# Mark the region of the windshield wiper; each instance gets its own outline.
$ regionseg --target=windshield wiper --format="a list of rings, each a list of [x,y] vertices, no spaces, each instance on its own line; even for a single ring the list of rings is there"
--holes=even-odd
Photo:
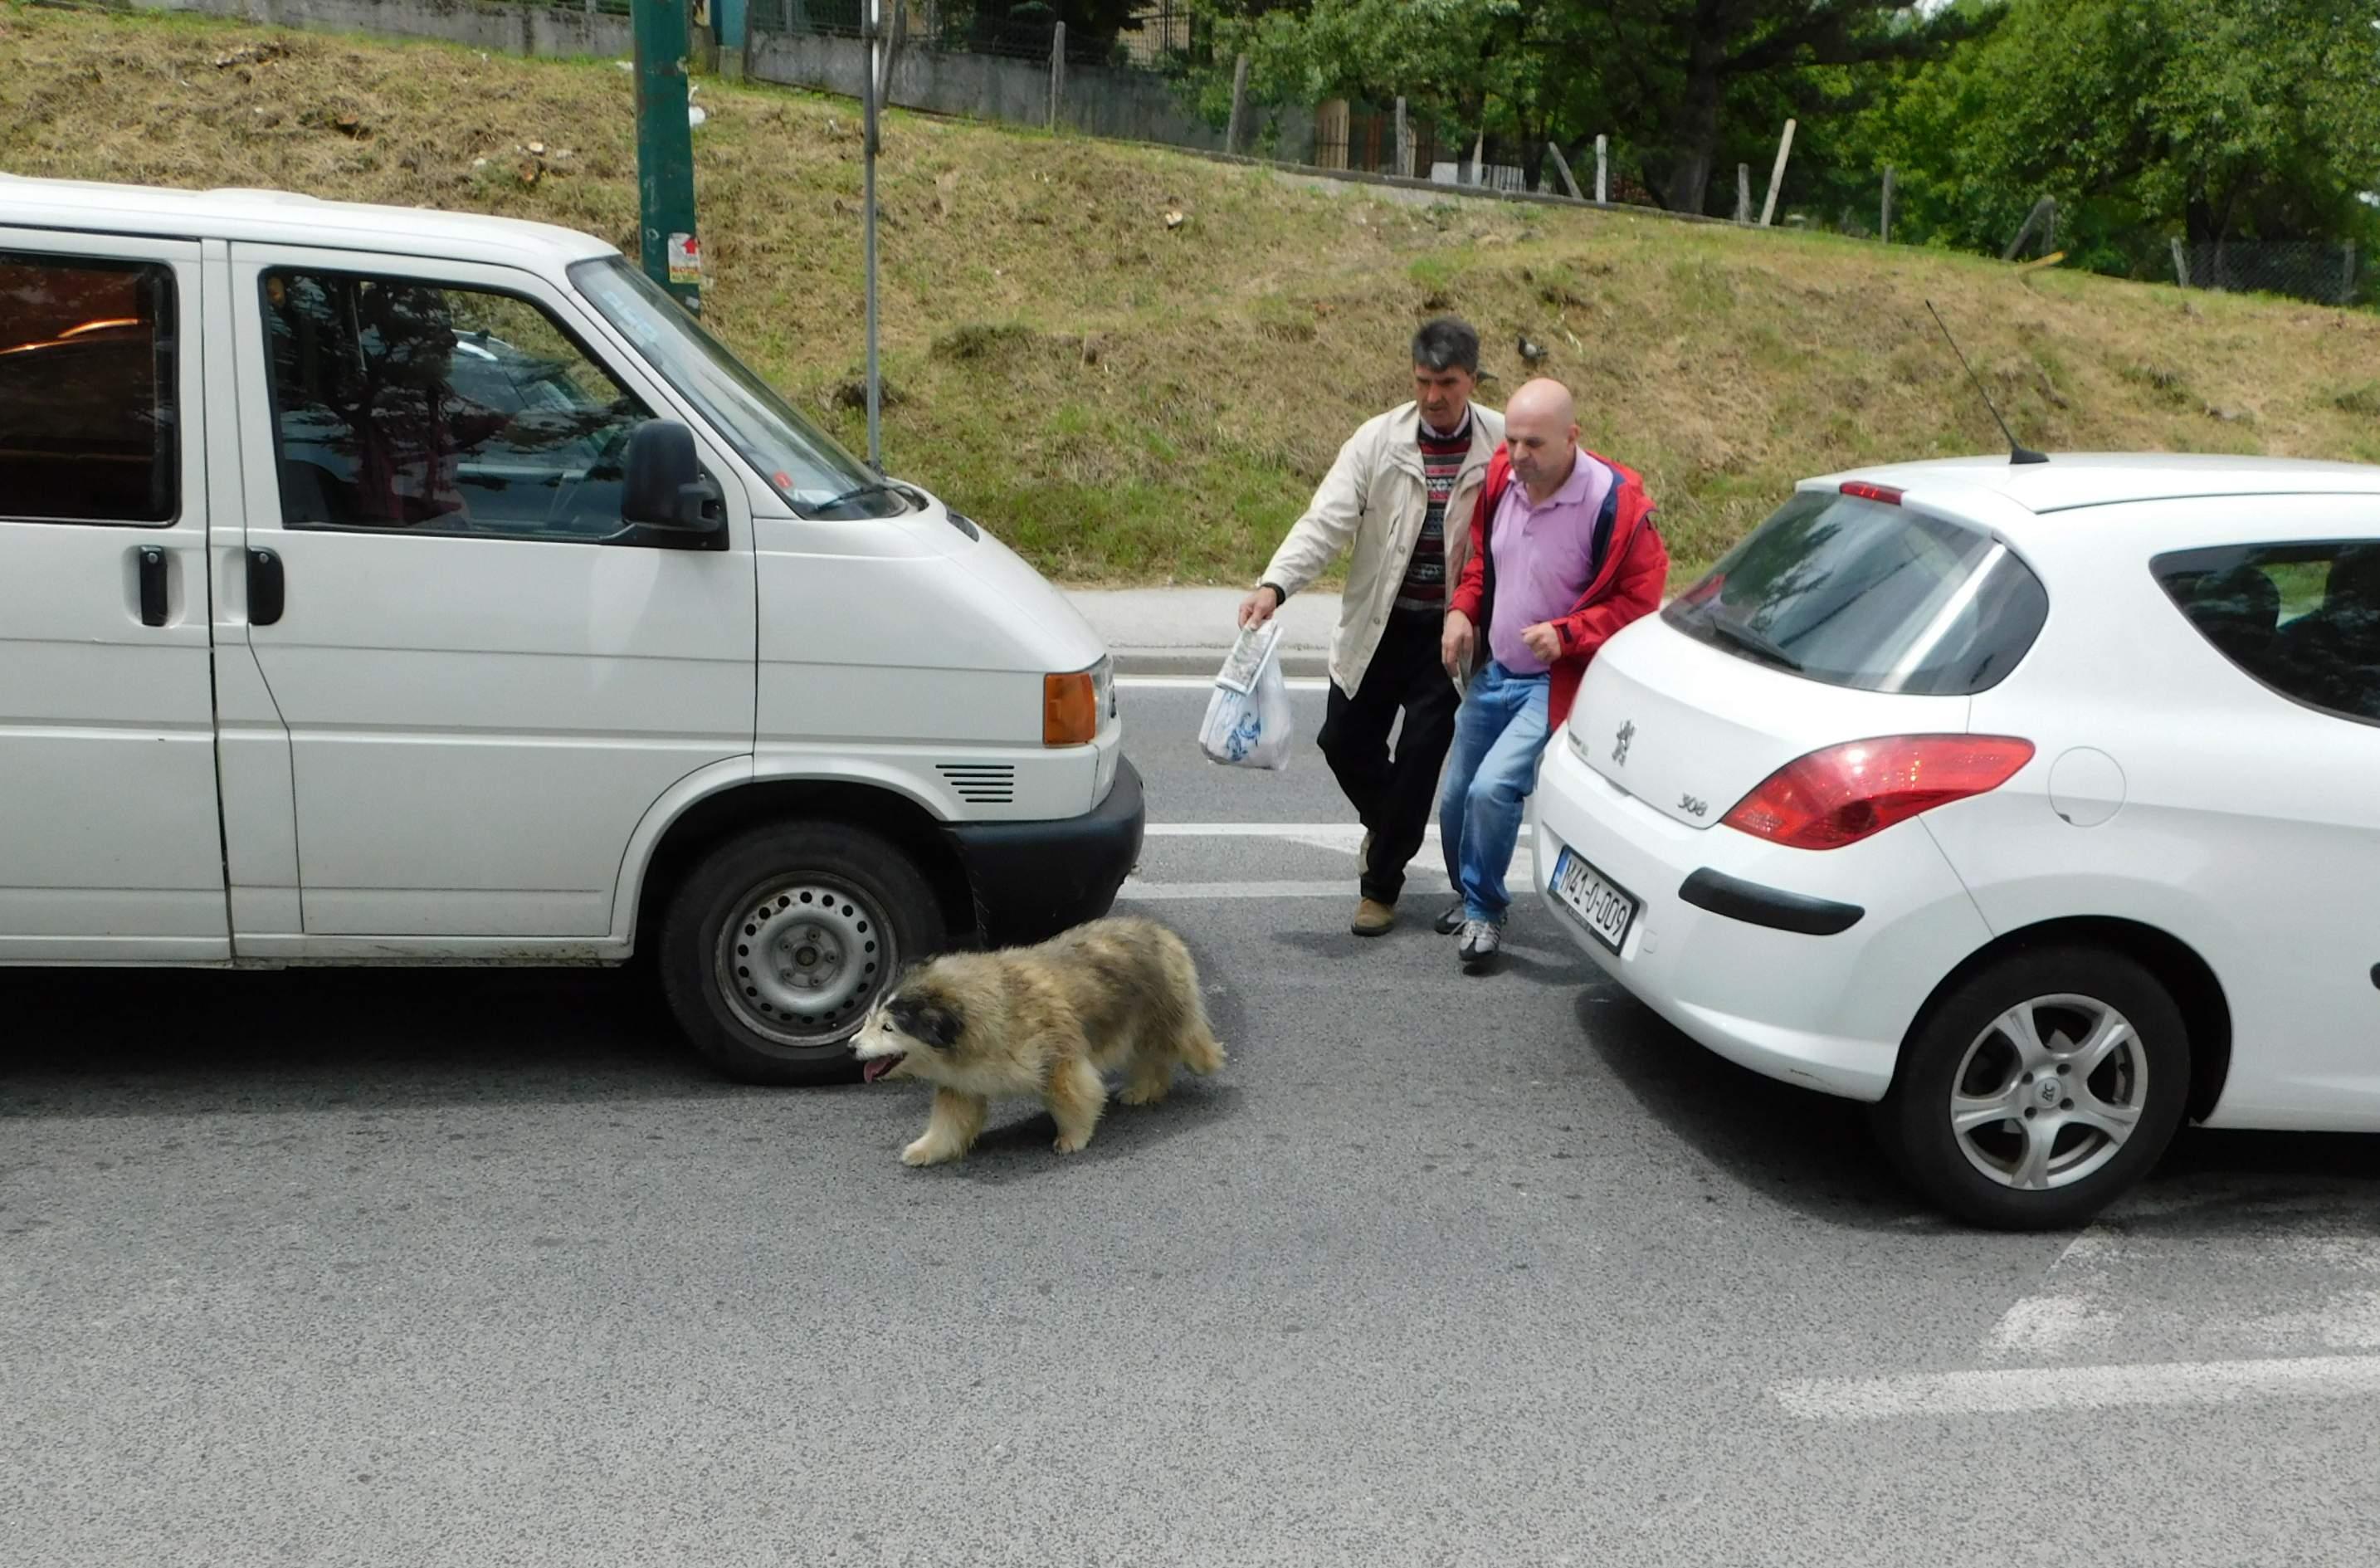
[[[900,495],[906,503],[908,498],[898,486],[883,481],[873,481],[855,488],[840,494],[822,504],[820,509],[832,508],[874,494]]]
[[[1716,634],[1761,658],[1795,673],[1803,672],[1802,662],[1772,638],[1746,624],[1717,615],[1707,617],[1707,624]]]

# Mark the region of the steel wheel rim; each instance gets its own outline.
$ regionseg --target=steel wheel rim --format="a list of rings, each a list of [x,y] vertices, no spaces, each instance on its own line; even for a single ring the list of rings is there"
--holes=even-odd
[[[1953,1076],[1948,1110],[1953,1135],[1968,1162],[1985,1178],[2014,1191],[2052,1191],[2086,1180],[2118,1157],[2145,1112],[2149,1082],[2147,1057],[2138,1033],[2119,1011],[2101,999],[2070,993],[2038,996],[2001,1012],[1971,1041]]]
[[[714,979],[722,996],[743,1026],[771,1044],[790,1050],[836,1044],[856,1030],[884,978],[894,972],[899,954],[893,935],[877,903],[848,885],[815,876],[771,879],[752,888],[735,903],[721,930],[714,959]]]

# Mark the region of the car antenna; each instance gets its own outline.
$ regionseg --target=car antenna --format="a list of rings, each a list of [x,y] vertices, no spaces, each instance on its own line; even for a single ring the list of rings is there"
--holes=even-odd
[[[1951,334],[1929,299],[1925,305],[1973,382],[1984,402],[2009,442],[2011,449],[2010,465],[2047,463],[2049,459],[2045,454],[2026,448],[2016,440],[1978,377],[1968,363]]]

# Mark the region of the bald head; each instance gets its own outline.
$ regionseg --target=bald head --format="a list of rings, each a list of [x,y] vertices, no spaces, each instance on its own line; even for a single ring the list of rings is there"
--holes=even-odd
[[[1543,501],[1569,480],[1576,458],[1575,401],[1566,385],[1548,377],[1529,381],[1513,393],[1505,409],[1506,440],[1515,478],[1526,488],[1534,501]]]
[[[1559,428],[1565,428],[1574,422],[1575,412],[1572,395],[1563,383],[1541,376],[1526,382],[1512,395],[1508,405],[1507,419],[1519,418],[1539,423],[1550,421]]]

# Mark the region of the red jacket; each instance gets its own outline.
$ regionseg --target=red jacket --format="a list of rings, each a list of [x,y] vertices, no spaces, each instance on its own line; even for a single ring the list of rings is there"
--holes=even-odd
[[[1635,471],[1592,453],[1584,453],[1609,467],[1616,478],[1597,530],[1605,534],[1597,572],[1566,616],[1553,622],[1562,650],[1550,666],[1548,728],[1559,728],[1569,713],[1587,664],[1605,641],[1623,626],[1660,607],[1669,565],[1666,548],[1653,521],[1655,505]],[[1493,610],[1494,571],[1488,545],[1497,509],[1512,480],[1508,447],[1500,443],[1492,456],[1471,520],[1471,550],[1450,600],[1450,609],[1465,614],[1476,630],[1475,666],[1488,657],[1488,629]]]

